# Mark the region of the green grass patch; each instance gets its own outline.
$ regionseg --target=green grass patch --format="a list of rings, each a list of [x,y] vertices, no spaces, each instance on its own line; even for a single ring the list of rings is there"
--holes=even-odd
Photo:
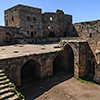
[[[15,93],[13,94],[18,94],[18,91],[14,88],[9,91]]]
[[[18,96],[18,97],[20,100],[25,99],[25,98],[19,91]]]
[[[13,83],[8,86],[11,88],[13,87],[14,88],[16,88],[16,87]]]
[[[74,77],[75,79],[82,82],[82,83],[93,84],[97,84],[93,81],[87,81],[80,78]]]
[[[25,98],[21,93],[16,90],[16,87],[13,83],[8,86],[13,89],[10,90],[10,92],[12,92],[16,95],[18,96],[19,100],[21,100]]]

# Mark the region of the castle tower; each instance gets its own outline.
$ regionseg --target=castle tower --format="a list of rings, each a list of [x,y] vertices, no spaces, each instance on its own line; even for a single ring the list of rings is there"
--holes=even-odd
[[[41,15],[42,11],[41,9],[40,9],[28,6],[20,5],[21,4],[17,5],[9,9],[5,10],[5,17],[4,15],[5,19],[5,26],[13,27],[17,27],[19,28],[19,32],[22,34],[27,35],[25,36],[38,37],[42,36],[42,14]]]

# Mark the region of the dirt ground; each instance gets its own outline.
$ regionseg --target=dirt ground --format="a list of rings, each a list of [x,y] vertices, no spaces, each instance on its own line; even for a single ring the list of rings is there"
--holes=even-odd
[[[25,100],[100,100],[100,86],[96,84],[91,84],[83,83],[73,78],[71,74],[67,75],[67,74],[63,72],[63,73],[58,74],[54,76],[43,79],[41,81],[37,82],[34,83],[34,84],[30,82],[29,84],[25,85],[18,90],[22,92],[21,93],[25,96]]]

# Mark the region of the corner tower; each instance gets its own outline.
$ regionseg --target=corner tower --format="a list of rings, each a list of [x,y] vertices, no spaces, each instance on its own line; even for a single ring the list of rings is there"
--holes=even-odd
[[[24,36],[29,36],[33,37],[42,36],[42,14],[41,15],[42,11],[41,9],[40,9],[28,6],[22,5],[18,4],[20,5],[17,5],[9,9],[5,10],[5,26],[16,27],[20,28],[19,29],[19,31],[20,33],[26,35]]]

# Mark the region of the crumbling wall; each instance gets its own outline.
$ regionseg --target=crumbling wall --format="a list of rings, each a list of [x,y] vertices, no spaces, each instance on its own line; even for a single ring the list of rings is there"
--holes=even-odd
[[[72,23],[72,16],[71,15],[63,14],[65,13],[61,10],[57,10],[56,13],[43,13],[42,16],[43,30],[43,34],[45,37],[70,37],[72,33],[73,28]],[[50,36],[51,31],[52,32],[55,34],[52,36],[53,35]]]
[[[42,13],[41,9],[36,8],[22,5],[19,5],[15,6],[7,10],[5,10],[5,25],[8,26],[18,27],[19,29],[19,33],[24,34],[22,35],[28,36],[34,38],[32,37],[37,37],[42,36],[42,16],[41,11]]]
[[[80,55],[80,59],[81,63],[82,63],[80,67],[85,71],[83,71],[84,73],[82,74],[87,75],[87,73],[92,73],[90,74],[94,75],[94,79],[98,82],[100,82],[100,73],[98,59],[99,56],[98,53],[100,49],[100,27],[99,29],[100,24],[100,20],[95,20],[97,21],[83,22],[79,23],[75,23],[74,26],[76,29],[80,37],[87,41],[88,43],[89,44],[82,46],[81,44]],[[84,67],[81,67],[82,66]]]
[[[17,32],[17,28],[14,27],[3,27],[3,26],[0,26],[0,45],[8,44],[6,43],[7,41],[5,41],[7,38],[8,42],[10,42],[9,39],[12,39],[11,43],[10,44],[13,44],[14,43],[14,37]],[[8,43],[9,44],[9,43]]]
[[[14,27],[19,27],[20,23],[20,18],[19,14],[20,16],[19,11],[19,7],[17,6],[15,6],[11,8],[4,11],[4,16],[5,22],[5,26]]]

